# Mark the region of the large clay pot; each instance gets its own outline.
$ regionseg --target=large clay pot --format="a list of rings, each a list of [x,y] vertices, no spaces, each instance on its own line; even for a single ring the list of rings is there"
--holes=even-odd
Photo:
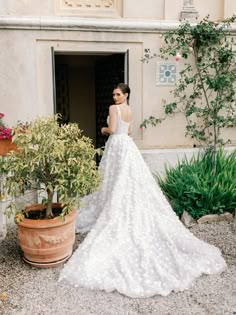
[[[14,142],[13,143],[11,139],[0,139],[0,154],[1,156],[5,156],[6,154],[12,150],[17,150],[17,146]]]
[[[63,263],[71,256],[74,242],[75,240],[75,226],[76,210],[74,210],[65,216],[64,222],[59,216],[51,219],[36,220],[25,218],[18,225],[18,236],[21,248],[24,254],[24,260],[28,263],[33,266],[42,268],[55,267]],[[35,211],[44,209],[46,207],[40,203],[26,208],[26,211]],[[57,208],[61,205],[56,203],[52,206]]]

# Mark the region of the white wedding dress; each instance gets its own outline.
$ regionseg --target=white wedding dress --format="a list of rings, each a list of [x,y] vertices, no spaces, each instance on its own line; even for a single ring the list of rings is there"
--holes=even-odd
[[[77,232],[89,232],[85,239],[61,271],[59,281],[65,280],[75,286],[104,290],[108,292],[116,290],[125,295],[136,298],[148,297],[158,294],[165,296],[172,291],[181,291],[191,287],[195,278],[203,274],[213,274],[223,272],[227,267],[219,249],[198,239],[187,229],[183,225],[172,209],[149,170],[133,140],[128,135],[129,123],[122,120],[119,106],[117,106],[118,116],[117,131],[110,136],[106,144],[105,149],[99,168],[103,175],[103,181],[99,191],[83,198],[83,208],[79,209],[76,225]]]

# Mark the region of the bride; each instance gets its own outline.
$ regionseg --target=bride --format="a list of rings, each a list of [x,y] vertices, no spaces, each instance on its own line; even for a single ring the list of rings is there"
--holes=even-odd
[[[213,274],[223,272],[226,268],[226,264],[220,253],[219,249],[196,238],[189,230],[184,227],[166,199],[149,170],[135,144],[129,135],[132,131],[133,118],[130,108],[127,104],[127,100],[130,94],[130,88],[125,84],[119,83],[112,93],[115,104],[109,107],[108,127],[101,128],[102,134],[110,134],[99,168],[103,176],[103,181],[99,191],[87,196],[83,200],[83,207],[79,210],[76,225],[77,232],[89,232],[85,239],[61,271],[59,281],[64,280],[75,286],[101,290],[109,292],[115,290],[130,297],[137,298],[149,297],[158,294],[165,296],[172,291],[181,291],[190,288],[196,278],[203,274]]]

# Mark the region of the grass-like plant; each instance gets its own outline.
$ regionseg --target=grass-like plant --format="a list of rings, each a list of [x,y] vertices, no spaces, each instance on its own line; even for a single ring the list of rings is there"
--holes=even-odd
[[[229,212],[233,214],[236,208],[236,150],[230,153],[226,153],[223,149],[217,150],[215,162],[213,155],[213,151],[200,152],[189,160],[186,158],[181,161],[179,161],[175,167],[166,166],[165,169],[166,173],[165,177],[161,177],[160,174],[155,174],[159,184],[170,202],[177,215],[181,216],[185,209],[193,218],[197,219],[206,214],[220,214],[224,212]],[[213,164],[216,163],[216,168],[214,171]]]

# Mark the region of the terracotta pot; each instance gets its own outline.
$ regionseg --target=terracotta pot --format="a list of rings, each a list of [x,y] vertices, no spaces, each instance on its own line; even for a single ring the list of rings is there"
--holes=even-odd
[[[10,139],[0,139],[0,154],[1,156],[5,156],[6,154],[12,150],[17,150],[17,146],[16,143],[12,142],[12,140]]]
[[[24,218],[22,222],[18,224],[18,236],[20,245],[24,255],[24,260],[31,265],[42,268],[55,267],[63,263],[71,256],[74,242],[75,240],[75,226],[76,210],[74,210],[65,216],[65,222],[59,216],[52,219],[35,220]],[[45,209],[45,205],[40,204],[36,204],[26,208],[26,211],[36,211]],[[56,208],[60,207],[60,204],[55,203],[52,207]]]

